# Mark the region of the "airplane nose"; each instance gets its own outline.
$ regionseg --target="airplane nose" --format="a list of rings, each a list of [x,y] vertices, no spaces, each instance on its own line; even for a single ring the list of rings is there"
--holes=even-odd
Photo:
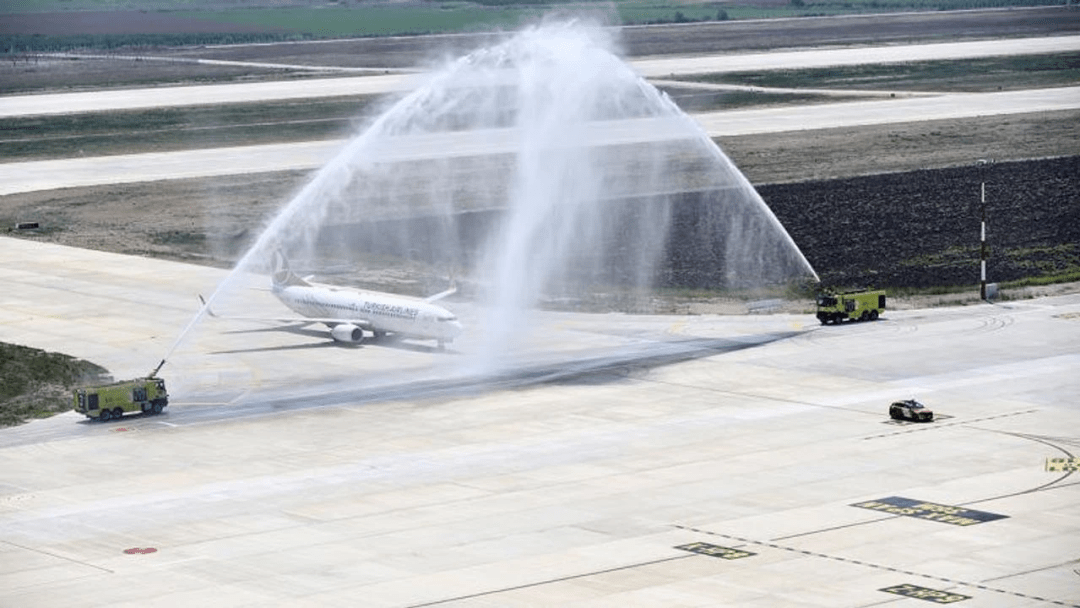
[[[455,337],[459,335],[463,332],[463,325],[458,321],[451,322],[452,333]]]

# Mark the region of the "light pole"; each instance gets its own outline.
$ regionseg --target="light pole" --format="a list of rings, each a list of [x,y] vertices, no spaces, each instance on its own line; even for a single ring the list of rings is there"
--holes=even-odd
[[[980,257],[980,299],[987,301],[987,231],[985,179],[985,171],[983,171],[983,179],[980,186],[981,218]],[[979,159],[976,164],[980,167],[984,168],[993,163],[993,159]]]

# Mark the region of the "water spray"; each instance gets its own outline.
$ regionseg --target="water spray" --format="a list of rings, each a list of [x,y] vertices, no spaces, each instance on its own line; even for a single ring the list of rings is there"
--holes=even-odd
[[[347,256],[353,264],[363,255],[462,267],[463,282],[484,286],[477,298],[484,326],[467,328],[481,336],[472,367],[505,365],[507,354],[537,326],[526,317],[545,298],[586,299],[602,291],[618,294],[650,294],[658,287],[681,286],[689,275],[694,286],[738,288],[818,276],[769,208],[738,169],[695,122],[616,54],[610,30],[576,21],[547,23],[526,29],[493,46],[479,49],[424,77],[416,87],[370,120],[279,212],[179,336],[167,359],[217,298],[278,247],[318,257]]]
[[[203,317],[208,313],[212,314],[210,307],[213,301],[222,290],[222,286],[219,286],[211,295],[209,299],[203,299],[201,295],[199,298],[202,304],[193,317],[179,334],[173,344],[168,350],[163,358],[160,362],[147,377],[152,379],[158,373],[175,351],[181,344],[188,334]]]

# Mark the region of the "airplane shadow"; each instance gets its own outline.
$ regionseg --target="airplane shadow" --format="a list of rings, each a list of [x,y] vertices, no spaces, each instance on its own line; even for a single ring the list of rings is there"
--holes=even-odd
[[[435,353],[460,354],[456,351],[426,345],[406,342],[401,339],[388,336],[377,338],[368,337],[360,344],[353,344],[338,342],[331,339],[327,340],[327,331],[310,328],[309,323],[240,330],[231,330],[223,333],[230,334],[245,334],[269,332],[286,332],[307,337],[324,339],[318,343],[269,347],[215,351],[210,354],[231,354],[312,349],[329,347],[334,348],[357,349],[369,345],[421,353]]]
[[[359,348],[359,345],[344,345],[332,341],[310,344],[288,345],[284,346],[268,347],[262,347],[246,349],[240,349],[213,351],[209,354],[233,354],[298,350],[307,350],[325,348],[339,348],[343,347],[350,348]]]
[[[647,350],[628,351],[581,361],[575,366],[560,366],[556,368],[539,367],[528,371],[525,375],[532,375],[537,383],[572,385],[600,385],[624,381],[630,378],[637,377],[655,368],[758,347],[773,342],[787,339],[800,333],[792,331],[760,334],[749,340],[741,341],[719,338],[696,338],[658,342]]]

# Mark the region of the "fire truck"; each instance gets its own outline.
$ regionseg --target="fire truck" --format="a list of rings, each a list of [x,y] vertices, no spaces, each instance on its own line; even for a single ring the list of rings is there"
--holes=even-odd
[[[861,321],[868,321],[877,320],[886,307],[886,296],[884,291],[863,291],[844,293],[822,293],[817,298],[817,318],[823,325],[831,323],[838,324],[848,320]]]
[[[79,388],[74,391],[74,410],[90,418],[104,422],[121,417],[128,412],[141,412],[148,415],[160,414],[169,401],[164,379],[151,376],[99,386]]]

